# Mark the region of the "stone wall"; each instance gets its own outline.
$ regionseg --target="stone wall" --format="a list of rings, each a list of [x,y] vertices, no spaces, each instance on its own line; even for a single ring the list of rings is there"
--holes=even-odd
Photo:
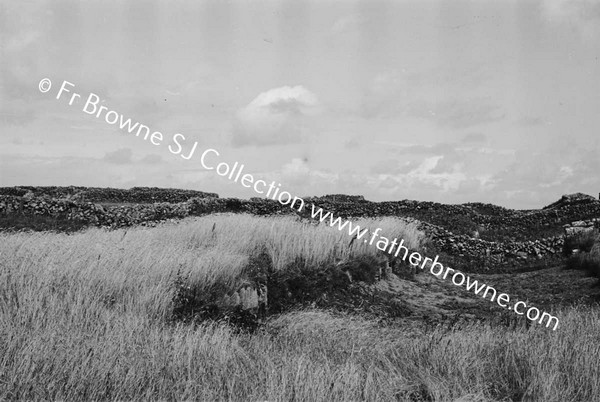
[[[541,210],[517,211],[487,204],[444,205],[430,202],[404,201],[375,203],[353,196],[343,201],[331,201],[333,196],[306,198],[305,211],[299,215],[310,217],[310,202],[339,216],[351,218],[369,216],[396,216],[411,217],[420,221],[421,228],[428,236],[436,249],[465,259],[483,257],[496,264],[560,257],[564,242],[564,234],[570,234],[600,226],[600,203],[596,200],[578,198],[575,202],[566,201]],[[214,194],[182,190],[143,188],[134,188],[130,190],[82,188],[76,187],[20,187],[1,190],[11,195],[0,195],[0,214],[16,214],[62,217],[95,226],[115,228],[141,224],[153,224],[161,221],[221,212],[248,213],[255,215],[274,215],[295,213],[292,209],[275,201],[261,198],[246,200],[231,198],[220,198]],[[90,198],[134,201],[142,198],[144,202],[116,206],[104,205],[89,201]],[[496,242],[479,238],[477,229],[492,228],[502,234]],[[166,198],[171,199],[187,198],[181,202],[149,202],[149,200]],[[540,228],[555,234],[550,236],[538,236]],[[185,198],[195,193],[201,193],[201,197]],[[520,234],[530,234],[530,240]]]
[[[156,222],[171,219],[179,219],[187,217],[222,212],[248,213],[256,215],[266,215],[291,213],[290,208],[271,200],[249,201],[232,198],[191,198],[185,202],[175,203],[168,203],[164,202],[113,206],[104,206],[87,201],[83,201],[72,198],[62,199],[56,199],[49,196],[36,197],[30,193],[22,197],[14,196],[0,195],[0,214],[18,214],[63,217],[96,226],[116,228],[129,226],[146,222]]]
[[[595,229],[600,231],[600,218],[593,218],[595,219],[581,220],[577,221],[567,224],[563,226],[565,233],[567,236],[576,234],[582,232],[590,231]]]
[[[309,218],[311,210],[310,203],[345,218],[391,216],[409,217],[438,226],[459,235],[465,235],[489,241],[522,242],[563,235],[563,227],[575,221],[587,221],[600,217],[600,202],[592,197],[564,196],[560,201],[540,210],[512,210],[489,204],[476,203],[453,205],[406,200],[391,202],[370,202],[359,196],[330,195],[322,197],[305,197],[305,210],[299,215]],[[54,203],[53,199],[60,200],[62,206],[57,208],[70,208],[75,210],[74,218],[87,220],[86,215],[103,214],[88,203],[100,203],[141,204],[111,208],[103,207],[121,216],[116,221],[128,221],[126,214],[130,213],[138,217],[130,220],[135,223],[152,219],[156,215],[180,216],[188,211],[192,215],[216,212],[246,212],[258,215],[289,214],[296,212],[288,206],[283,206],[276,201],[260,198],[246,200],[218,198],[217,194],[188,190],[165,189],[136,187],[129,190],[76,187],[0,187],[0,197],[10,204],[20,203],[14,200],[9,202],[7,196],[41,199],[32,205],[24,205],[24,209],[43,214],[54,214],[47,208]],[[154,203],[174,203],[155,208]],[[74,204],[64,204],[69,200]]]
[[[338,203],[351,203],[362,202],[366,201],[364,197],[365,196],[357,195],[334,194],[331,194],[320,197],[314,198],[320,200],[325,200]],[[306,199],[312,199],[307,197]]]
[[[77,201],[83,201],[99,203],[147,203],[162,202],[175,203],[184,202],[192,198],[205,198],[207,197],[218,198],[218,194],[192,190],[170,189],[151,187],[134,187],[130,189],[102,188],[69,186],[67,187],[42,187],[22,186],[20,187],[0,187],[0,195],[17,196],[24,196],[28,194],[38,197],[46,196],[59,199],[71,199]]]
[[[457,235],[441,227],[425,223],[420,223],[421,228],[428,236],[430,240],[437,249],[459,257],[487,257],[493,264],[510,263],[532,259],[536,259],[560,257],[563,248],[564,240],[564,236],[554,236],[540,239],[525,241],[508,241],[502,242],[488,241],[466,235]]]
[[[350,217],[405,216],[436,225],[451,231],[457,235],[465,235],[490,241],[513,242],[523,242],[564,235],[563,225],[567,225],[574,221],[594,219],[600,216],[600,201],[593,199],[586,199],[571,203],[563,203],[551,208],[536,210],[512,210],[490,204],[474,203],[453,205],[407,200],[391,202],[379,202],[361,201],[350,203],[340,203],[321,198],[306,199],[327,211],[332,211],[337,216]],[[309,216],[311,210],[307,210],[301,215]]]

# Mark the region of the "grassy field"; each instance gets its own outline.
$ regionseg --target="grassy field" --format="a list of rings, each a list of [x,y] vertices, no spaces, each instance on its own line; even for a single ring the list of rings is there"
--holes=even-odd
[[[448,401],[536,400],[543,401],[600,401],[600,310],[582,306],[567,307],[560,311],[561,328],[554,332],[540,326],[504,326],[475,323],[443,327],[407,326],[381,323],[359,315],[305,308],[270,317],[261,329],[253,333],[239,331],[222,322],[188,323],[172,320],[178,277],[199,292],[233,289],[246,279],[249,260],[266,251],[273,269],[281,271],[300,260],[307,270],[320,269],[338,258],[351,258],[376,252],[375,248],[356,241],[349,247],[349,236],[334,229],[303,223],[293,217],[263,218],[241,215],[212,215],[158,227],[110,231],[91,229],[73,234],[39,233],[0,233],[0,399],[133,400],[177,399],[263,401],[343,401],[353,400]],[[424,239],[414,225],[396,219],[358,221],[371,228],[380,227],[386,236],[404,238],[412,248],[419,248]]]

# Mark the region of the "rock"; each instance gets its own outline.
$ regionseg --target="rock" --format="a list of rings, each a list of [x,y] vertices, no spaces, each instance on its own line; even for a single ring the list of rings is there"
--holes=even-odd
[[[256,289],[252,287],[246,286],[239,290],[240,304],[242,310],[246,310],[258,308],[258,293]]]
[[[267,287],[263,284],[258,284],[260,285],[246,283],[230,295],[225,295],[217,302],[217,306],[222,309],[229,310],[233,310],[238,308],[243,311],[251,310],[257,312],[260,310],[266,310],[268,304]]]

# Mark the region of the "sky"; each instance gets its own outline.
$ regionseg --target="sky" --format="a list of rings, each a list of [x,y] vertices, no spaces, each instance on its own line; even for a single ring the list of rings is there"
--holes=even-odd
[[[597,196],[600,191],[600,0],[496,1],[141,1],[0,1],[0,185],[125,187],[144,186],[193,189],[218,193],[221,197],[255,197],[257,193],[202,167],[199,158],[204,149],[215,148],[226,163],[240,162],[254,177],[278,183],[293,195],[308,196],[338,193],[361,195],[372,201],[411,199],[447,203],[488,202],[511,208],[541,208],[568,193],[581,192]],[[82,110],[90,92],[101,98],[98,104],[164,135],[165,141],[158,146]],[[177,132],[185,136],[186,153],[196,141],[198,149],[189,161],[170,151],[166,142]],[[51,89],[44,94],[38,87],[44,77],[52,81]],[[56,99],[64,80],[74,86]],[[73,91],[81,96],[69,105]]]

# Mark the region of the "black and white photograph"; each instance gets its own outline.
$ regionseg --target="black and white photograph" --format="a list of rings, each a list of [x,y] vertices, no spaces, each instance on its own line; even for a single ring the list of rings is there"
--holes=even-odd
[[[0,0],[0,401],[202,401],[297,402],[395,401],[420,402],[600,402],[600,0]]]

